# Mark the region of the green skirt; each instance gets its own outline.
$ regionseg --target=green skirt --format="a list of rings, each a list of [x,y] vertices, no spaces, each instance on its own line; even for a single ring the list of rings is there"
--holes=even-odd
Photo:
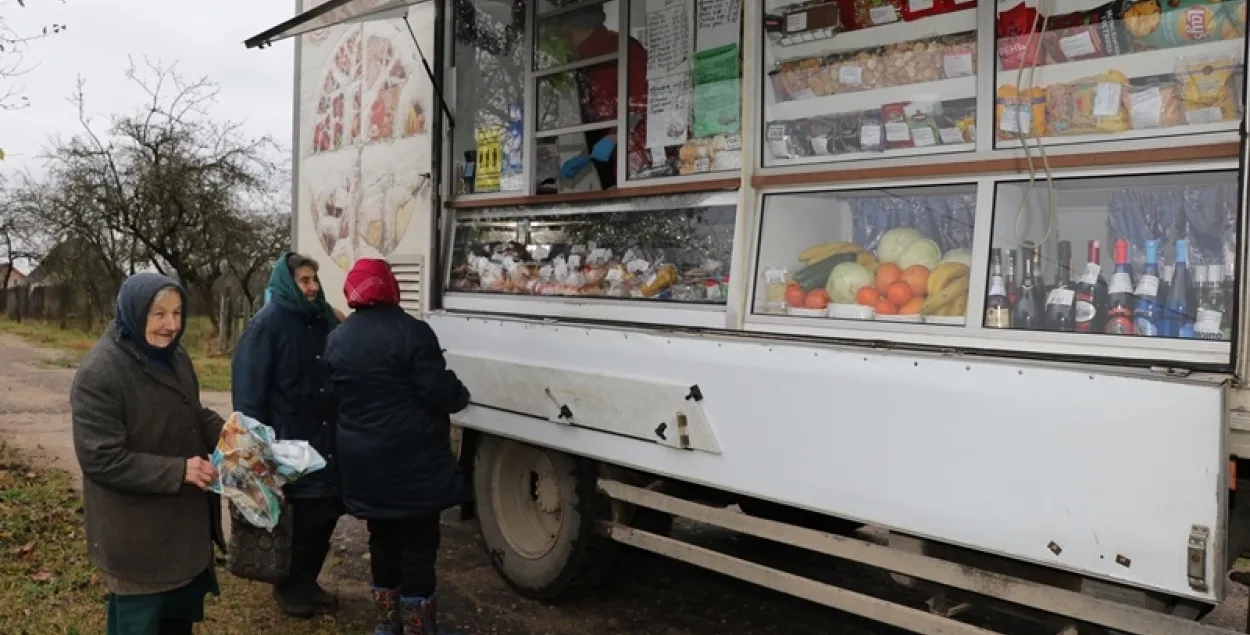
[[[218,595],[220,591],[214,570],[210,567],[185,586],[169,591],[153,594],[120,596],[110,594],[108,602],[108,620],[107,635],[157,635],[161,620],[177,620],[198,623],[204,620],[204,597],[209,594]]]

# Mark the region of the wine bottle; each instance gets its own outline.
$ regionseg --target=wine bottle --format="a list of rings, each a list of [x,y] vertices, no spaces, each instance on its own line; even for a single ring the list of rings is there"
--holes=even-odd
[[[986,312],[984,324],[988,328],[1011,328],[1011,307],[1004,278],[1003,265],[1003,249],[995,248],[992,253],[992,261],[990,275],[990,285],[986,300]]]
[[[1161,264],[1160,287],[1158,297],[1161,303],[1160,308],[1160,319],[1162,319],[1162,303],[1165,303],[1170,291],[1171,282],[1173,278],[1175,268],[1174,264]]]
[[[1014,308],[1019,298],[1019,290],[1017,272],[1017,252],[1013,249],[1005,249],[1006,259],[1004,263],[1004,278],[1009,306]],[[1013,313],[1013,322],[1015,317]]]
[[[1044,315],[1045,301],[1043,291],[1044,283],[1039,279],[1040,269],[1039,251],[1034,243],[1027,241],[1022,244],[1022,273],[1017,300],[1013,306],[1012,322],[1014,327],[1032,330],[1044,329]]]
[[[1054,331],[1071,332],[1075,327],[1075,314],[1074,310],[1075,292],[1071,279],[1071,267],[1072,263],[1071,246],[1070,241],[1061,241],[1058,246],[1059,257],[1058,262],[1058,272],[1055,286],[1047,293],[1046,310],[1046,318],[1047,328]]]
[[[1158,241],[1149,239],[1146,243],[1145,270],[1137,285],[1135,292],[1136,299],[1134,311],[1134,330],[1137,335],[1146,336],[1158,336],[1160,312],[1157,302],[1160,285],[1158,265]]]
[[[1087,262],[1083,273],[1076,286],[1075,293],[1075,331],[1081,333],[1101,332],[1100,328],[1105,312],[1105,304],[1100,304],[1098,289],[1101,278],[1101,258],[1099,241],[1091,240],[1088,244]]]
[[[1134,332],[1133,286],[1131,268],[1128,255],[1129,249],[1128,240],[1116,240],[1114,247],[1115,269],[1109,284],[1106,314],[1107,320],[1103,331],[1109,334],[1130,335]]]
[[[1223,340],[1224,336],[1223,328],[1225,309],[1225,297],[1223,285],[1223,265],[1212,264],[1205,267],[1203,284],[1199,288],[1198,308],[1194,327],[1195,335],[1198,339]],[[1199,268],[1195,267],[1195,275]]]
[[[1174,338],[1192,338],[1194,334],[1194,301],[1188,266],[1187,241],[1179,238],[1176,242],[1176,250],[1174,268],[1164,306],[1162,325],[1163,336]]]

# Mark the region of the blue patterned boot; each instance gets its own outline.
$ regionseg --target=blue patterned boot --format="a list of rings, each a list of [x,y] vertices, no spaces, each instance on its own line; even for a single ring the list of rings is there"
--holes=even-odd
[[[375,609],[375,623],[373,635],[400,635],[407,632],[403,625],[399,606],[400,600],[398,590],[374,588],[373,593]]]
[[[400,601],[403,613],[402,620],[403,626],[402,635],[459,635],[452,633],[445,633],[438,630],[437,615],[437,598],[435,594],[428,597],[402,597]]]

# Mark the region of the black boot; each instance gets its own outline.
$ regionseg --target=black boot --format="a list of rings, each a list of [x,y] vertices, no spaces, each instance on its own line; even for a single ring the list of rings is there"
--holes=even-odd
[[[310,589],[305,581],[288,578],[287,580],[274,585],[273,596],[282,611],[289,616],[300,618],[311,618],[315,613],[317,606]]]
[[[329,551],[329,544],[294,548],[292,552],[291,566],[287,579],[275,587],[275,598],[284,612],[295,617],[311,617],[318,608],[331,609],[336,605],[336,597],[318,584],[317,579]]]

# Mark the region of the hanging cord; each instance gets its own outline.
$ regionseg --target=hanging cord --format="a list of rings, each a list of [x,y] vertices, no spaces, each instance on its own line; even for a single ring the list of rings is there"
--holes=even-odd
[[[414,30],[409,21],[407,13],[402,18],[420,57],[425,71],[435,93],[438,98],[441,108],[448,121],[449,127],[455,129],[455,122],[454,117],[448,105],[441,87],[422,49]]]
[[[1027,219],[1028,206],[1036,181],[1036,169],[1027,139],[1033,128],[1032,123],[1033,85],[1036,69],[1040,63],[1043,50],[1041,40],[1049,24],[1051,11],[1048,0],[1040,0],[1038,9],[1042,19],[1039,33],[1037,18],[1031,20],[1029,33],[1026,39],[1016,83],[1017,95],[1030,114],[1030,125],[1026,128],[1024,124],[1023,108],[1017,106],[1015,114],[1020,143],[1025,155],[1029,176],[1026,189],[1017,212],[1014,227],[1016,244],[1022,244],[1025,239],[1022,223]],[[1034,137],[1041,160],[1047,188],[1047,215],[1046,232],[1041,240],[1036,242],[1038,250],[1051,239],[1057,227],[1057,215],[1053,177],[1041,135]],[[1029,72],[1028,86],[1024,87],[1024,75],[1027,68]],[[1036,41],[1037,53],[1033,55],[1030,63],[1030,53]]]

